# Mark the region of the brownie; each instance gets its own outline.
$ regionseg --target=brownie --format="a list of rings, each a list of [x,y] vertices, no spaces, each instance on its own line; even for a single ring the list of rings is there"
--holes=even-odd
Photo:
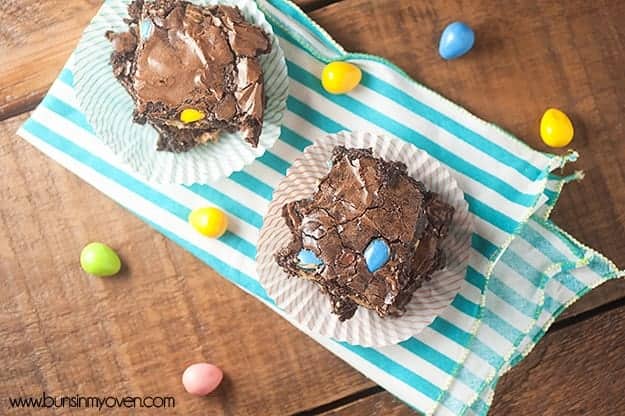
[[[329,296],[334,313],[343,321],[352,317],[359,305],[377,312],[380,317],[401,316],[413,294],[433,272],[444,267],[445,258],[441,249],[441,242],[447,234],[455,209],[440,199],[437,194],[427,191],[424,185],[407,174],[404,163],[388,161],[374,157],[370,149],[357,149],[338,146],[333,150],[331,170],[322,180],[311,198],[287,203],[282,207],[282,214],[292,234],[290,243],[276,254],[276,260],[289,276],[311,280]]]
[[[270,38],[262,29],[246,22],[238,8],[221,5],[201,7],[183,0],[134,0],[128,7],[128,32],[106,32],[113,46],[111,61],[114,74],[135,101],[134,121],[138,123],[151,123],[159,133],[157,149],[175,152],[186,151],[197,145],[218,139],[219,133],[240,131],[245,140],[256,148],[260,137],[265,102],[263,73],[258,57],[271,51]],[[201,116],[190,119],[180,116],[185,109]]]

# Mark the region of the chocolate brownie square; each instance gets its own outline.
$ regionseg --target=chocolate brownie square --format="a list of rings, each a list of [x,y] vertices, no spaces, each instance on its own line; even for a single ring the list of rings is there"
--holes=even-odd
[[[271,43],[267,34],[244,19],[238,8],[221,5],[202,7],[183,0],[134,0],[128,7],[128,32],[115,33],[110,31],[105,34],[114,46],[111,61],[114,74],[135,101],[134,121],[142,124],[148,122],[159,132],[158,149],[176,152],[186,151],[197,145],[216,140],[221,131],[240,131],[244,139],[254,147],[258,145],[262,124],[265,100],[263,72],[258,57],[271,51]]]
[[[441,249],[441,242],[447,234],[455,209],[440,199],[437,194],[427,191],[424,185],[407,174],[406,166],[399,162],[389,162],[373,156],[371,149],[357,149],[338,146],[333,151],[331,171],[322,179],[312,198],[287,203],[283,207],[283,216],[292,234],[291,242],[276,254],[276,261],[290,276],[307,279],[315,283],[329,296],[333,310],[341,321],[351,318],[359,305],[374,310],[381,317],[402,315],[413,294],[433,272],[444,267],[445,258]]]

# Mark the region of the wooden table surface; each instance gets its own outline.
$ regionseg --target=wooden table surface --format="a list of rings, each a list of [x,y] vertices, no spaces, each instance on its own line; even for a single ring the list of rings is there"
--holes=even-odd
[[[414,412],[174,244],[16,136],[15,131],[41,99],[73,49],[84,27],[99,7],[100,0],[3,0],[0,4],[0,328],[0,415],[9,412],[7,397],[42,394],[145,395],[175,396],[176,408],[147,414],[207,415],[410,415]],[[546,107],[557,106],[571,115],[577,131],[573,146],[583,155],[573,168],[586,170],[586,180],[568,185],[552,218],[572,234],[612,258],[622,269],[625,265],[625,51],[625,2],[612,0],[539,1],[455,0],[420,1],[400,0],[300,0],[302,7],[349,50],[373,53],[391,59],[418,80],[488,120],[497,123],[540,150],[547,150],[538,137],[538,120]],[[625,342],[625,282],[613,281],[598,288],[568,310],[525,361],[500,381],[491,414],[496,415],[625,415]],[[81,271],[77,259],[84,243],[94,240],[104,241],[117,248],[126,266],[121,276],[111,279],[87,278]],[[226,380],[216,393],[202,399],[186,395],[179,380],[183,369],[192,362],[205,360],[218,364],[226,373]],[[453,62],[441,61],[435,47],[444,25],[460,18],[476,28],[477,44],[468,56]],[[47,414],[67,414],[67,409],[48,409]]]

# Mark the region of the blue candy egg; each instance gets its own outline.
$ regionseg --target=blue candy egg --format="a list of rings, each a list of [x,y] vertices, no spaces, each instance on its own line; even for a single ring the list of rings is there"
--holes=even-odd
[[[298,262],[298,267],[307,270],[315,270],[324,263],[319,259],[313,251],[306,249],[301,249],[297,256]]]
[[[474,31],[465,23],[457,21],[450,24],[445,28],[441,36],[439,46],[439,53],[443,59],[449,60],[457,58],[467,53],[473,46],[475,39]]]
[[[140,22],[140,28],[139,26],[141,39],[147,39],[152,33],[154,29],[154,25],[152,21],[149,19],[145,19]]]
[[[384,239],[380,238],[371,241],[364,252],[365,263],[366,262],[368,270],[372,273],[382,267],[389,260],[390,254],[390,249],[388,245]]]

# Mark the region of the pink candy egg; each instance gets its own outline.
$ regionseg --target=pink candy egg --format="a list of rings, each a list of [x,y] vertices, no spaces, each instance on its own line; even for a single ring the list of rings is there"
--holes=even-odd
[[[201,396],[209,394],[218,387],[223,378],[223,374],[222,370],[213,364],[203,363],[197,363],[189,366],[184,372],[182,376],[182,382],[186,391],[191,394]]]

